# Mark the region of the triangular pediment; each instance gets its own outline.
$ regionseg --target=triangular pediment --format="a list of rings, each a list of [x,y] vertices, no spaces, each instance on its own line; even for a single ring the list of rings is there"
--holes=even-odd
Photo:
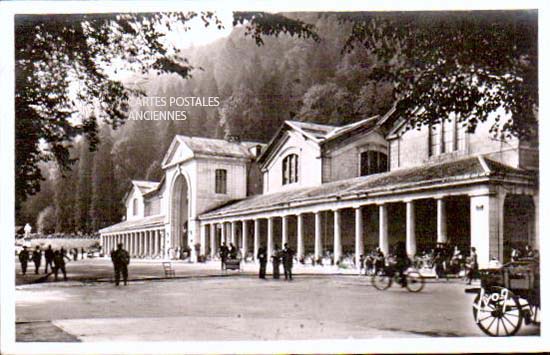
[[[162,166],[163,168],[188,159],[193,157],[193,151],[182,141],[176,136],[174,138],[165,155],[162,162]]]

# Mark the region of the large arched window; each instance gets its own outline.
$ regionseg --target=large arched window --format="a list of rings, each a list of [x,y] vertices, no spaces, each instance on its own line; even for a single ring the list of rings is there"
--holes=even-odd
[[[283,185],[290,184],[298,182],[298,154],[291,154],[286,156],[283,160],[282,169],[282,181]]]
[[[377,173],[386,172],[388,169],[388,164],[387,155],[381,152],[372,150],[368,150],[361,153],[360,158],[360,175],[363,176]]]
[[[135,216],[138,214],[138,202],[137,198],[134,198],[132,202],[132,215]]]

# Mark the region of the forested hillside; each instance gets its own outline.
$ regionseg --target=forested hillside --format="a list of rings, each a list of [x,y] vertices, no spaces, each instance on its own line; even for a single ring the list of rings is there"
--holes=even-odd
[[[393,104],[392,91],[388,83],[371,80],[369,74],[376,65],[376,58],[368,53],[364,47],[356,48],[350,53],[342,53],[343,48],[351,30],[351,25],[340,24],[334,16],[313,14],[290,14],[313,24],[320,37],[320,42],[282,35],[264,38],[264,46],[257,46],[252,38],[244,36],[244,28],[235,28],[230,36],[205,46],[184,49],[183,53],[196,68],[191,79],[182,79],[175,74],[150,77],[141,81],[149,96],[178,97],[219,97],[220,105],[216,107],[186,107],[187,119],[183,121],[129,121],[114,131],[106,124],[99,129],[101,143],[95,152],[90,152],[84,139],[77,140],[70,152],[76,160],[71,171],[63,179],[54,162],[41,165],[46,180],[42,182],[40,192],[25,201],[17,217],[17,225],[29,223],[43,232],[91,232],[121,220],[124,213],[122,199],[131,179],[159,181],[162,176],[160,161],[175,134],[221,138],[231,135],[238,135],[244,140],[267,142],[284,120],[289,119],[341,125],[372,115],[384,113]],[[166,107],[134,107],[130,110],[166,110]]]

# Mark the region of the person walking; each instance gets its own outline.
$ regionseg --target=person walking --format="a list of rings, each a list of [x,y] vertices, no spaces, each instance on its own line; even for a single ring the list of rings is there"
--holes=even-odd
[[[47,249],[46,249],[44,253],[45,261],[45,269],[44,273],[47,274],[48,272],[48,266],[50,267],[50,271],[53,272],[53,266],[52,264],[54,256],[54,252],[50,244]]]
[[[292,280],[292,271],[294,254],[294,250],[291,249],[288,245],[288,243],[285,243],[282,255],[283,255],[283,265],[285,277],[285,280]]]
[[[24,275],[26,275],[27,267],[29,259],[29,253],[26,246],[23,246],[23,250],[20,252],[18,257],[21,265],[22,273]]]
[[[70,258],[66,256],[63,248],[60,249],[62,250],[57,250],[54,252],[53,263],[54,280],[58,282],[58,273],[60,269],[63,274],[64,281],[67,281],[66,271],[65,264],[65,258],[67,258],[70,262]]]
[[[39,246],[36,246],[35,250],[33,251],[32,258],[33,261],[35,266],[35,274],[39,274],[39,268],[41,263],[42,255],[42,251],[41,251]]]
[[[120,282],[120,278],[121,274],[123,279],[124,285],[127,285],[128,275],[128,266],[130,262],[130,256],[128,252],[123,248],[123,244],[119,243],[116,250],[112,252],[111,256],[114,268],[115,276],[115,285],[118,286]]]
[[[228,247],[227,246],[224,242],[220,248],[221,267],[222,271],[226,269],[226,261],[228,257],[229,251]]]
[[[279,279],[280,277],[280,267],[281,255],[280,250],[277,244],[276,243],[273,251],[273,255],[270,257],[272,258],[273,276],[274,279]]]
[[[267,256],[267,252],[265,246],[262,245],[258,250],[257,255],[258,260],[260,264],[259,274],[259,278],[264,279],[266,278],[266,272]]]

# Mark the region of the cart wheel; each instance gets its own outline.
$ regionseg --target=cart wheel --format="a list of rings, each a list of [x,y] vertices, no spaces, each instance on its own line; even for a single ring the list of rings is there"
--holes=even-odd
[[[388,289],[391,285],[392,279],[391,277],[383,273],[377,273],[373,275],[372,274],[371,281],[372,285],[377,289],[380,290],[384,290]]]
[[[473,305],[473,315],[479,328],[486,334],[490,336],[512,336],[521,328],[523,317],[520,304],[517,298],[512,292],[505,288],[499,287],[493,287],[486,289],[482,300],[480,301],[481,294],[476,295]]]
[[[406,275],[407,284],[406,286],[409,292],[420,292],[424,287],[425,283],[424,279],[418,271],[409,271]]]

